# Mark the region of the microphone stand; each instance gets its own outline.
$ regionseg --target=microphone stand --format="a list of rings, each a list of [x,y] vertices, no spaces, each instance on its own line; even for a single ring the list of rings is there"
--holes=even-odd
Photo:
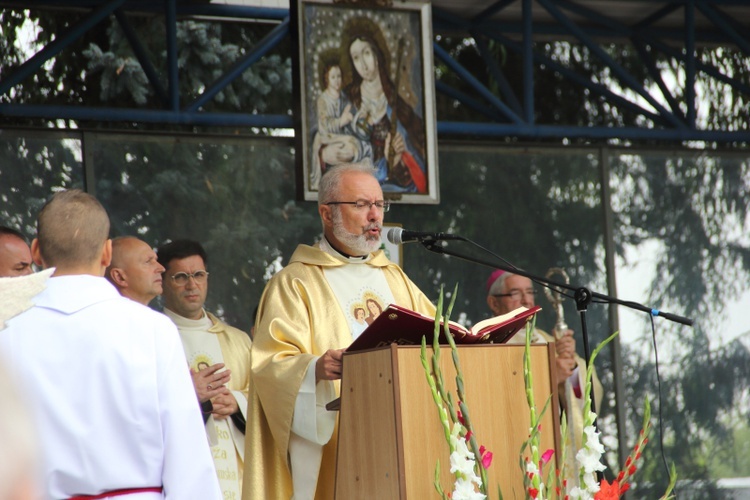
[[[621,300],[615,297],[590,291],[584,287],[578,287],[568,284],[556,282],[545,277],[538,276],[510,265],[493,262],[452,251],[438,244],[439,239],[428,236],[419,240],[426,249],[435,253],[456,257],[474,263],[493,268],[497,268],[513,274],[521,275],[550,288],[559,290],[564,289],[572,291],[580,317],[585,359],[588,365],[591,355],[587,327],[587,318],[586,314],[589,303],[594,299],[607,303],[618,304],[656,316],[660,316],[674,322],[689,326],[693,326],[693,319],[647,307],[635,302]],[[452,240],[465,241],[485,251],[483,247],[466,238],[455,235],[450,235]],[[596,412],[595,402],[592,397],[591,406],[591,411]]]

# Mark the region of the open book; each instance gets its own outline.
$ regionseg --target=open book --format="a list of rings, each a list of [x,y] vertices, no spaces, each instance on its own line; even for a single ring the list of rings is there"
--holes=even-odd
[[[420,345],[423,336],[427,336],[427,343],[432,344],[434,332],[434,319],[417,312],[395,305],[390,305],[357,337],[347,349],[349,352],[385,346],[394,343],[402,345]],[[504,315],[496,316],[479,322],[468,329],[453,321],[449,321],[449,328],[456,344],[489,343],[505,343],[533,317],[541,309],[539,305],[532,308],[520,307]],[[448,344],[441,326],[439,342],[443,344]]]

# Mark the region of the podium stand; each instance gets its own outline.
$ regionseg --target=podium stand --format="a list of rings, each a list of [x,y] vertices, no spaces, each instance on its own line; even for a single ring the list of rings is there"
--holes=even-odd
[[[436,463],[440,462],[440,482],[446,493],[452,491],[453,477],[450,473],[449,449],[421,362],[419,346],[392,346],[344,354],[336,476],[336,499],[386,499],[417,500],[437,498],[434,482]],[[468,406],[478,443],[493,452],[493,460],[488,472],[488,492],[493,499],[499,486],[506,499],[523,498],[523,478],[519,463],[521,445],[529,436],[529,414],[523,375],[524,345],[484,345],[458,346]],[[557,387],[553,382],[554,349],[552,344],[531,345],[534,394],[538,413],[552,394],[550,406],[542,422],[541,452],[551,448],[558,449],[559,436]],[[441,353],[441,367],[446,385],[455,396],[455,376],[450,347],[444,346]]]

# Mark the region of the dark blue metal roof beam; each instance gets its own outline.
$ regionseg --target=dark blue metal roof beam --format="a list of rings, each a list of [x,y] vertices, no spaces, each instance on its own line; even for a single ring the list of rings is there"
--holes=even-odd
[[[710,5],[699,2],[696,5],[703,15],[713,23],[726,34],[733,43],[743,52],[745,56],[750,56],[750,44],[747,39],[740,34],[730,23],[727,19],[725,15]]]
[[[449,97],[458,101],[477,112],[484,115],[493,120],[500,122],[506,121],[503,116],[496,112],[485,104],[437,79],[435,83],[435,87],[437,91],[442,93]]]
[[[519,126],[511,124],[455,122],[443,122],[437,124],[438,134],[445,134],[498,137],[522,137],[531,139],[556,138],[610,139],[615,138],[622,140],[642,140],[693,141],[719,142],[726,143],[732,142],[741,143],[750,141],[750,131],[708,131],[692,130],[685,128],[680,130],[672,129],[652,129],[633,127],[577,127],[555,126]]]
[[[167,93],[160,81],[157,72],[149,60],[149,56],[122,10],[118,8],[114,14],[126,38],[130,44],[136,57],[138,60],[147,78],[154,89],[157,96],[162,102],[163,106],[168,106],[169,101]]]
[[[528,124],[534,124],[535,118],[534,89],[535,89],[534,80],[533,55],[533,22],[531,0],[523,0],[522,6],[522,10],[524,18],[523,23],[523,63],[524,103],[525,117]]]
[[[636,29],[625,26],[619,23],[614,22],[600,16],[594,12],[579,5],[573,4],[564,0],[558,0],[567,9],[573,11],[590,19],[597,20],[609,29],[622,36],[629,38],[638,38],[667,55],[686,64],[686,54],[674,49],[662,41],[664,30],[658,30],[658,33],[653,31],[642,26]],[[735,89],[741,92],[750,93],[750,88],[738,80],[734,80],[722,74],[718,70],[696,60],[696,68],[710,76],[719,80]],[[678,4],[669,12],[682,8],[682,4]],[[683,29],[681,42],[685,42],[685,35]]]
[[[699,61],[695,61],[696,69],[728,85],[735,90],[750,95],[750,87],[739,80],[728,77],[715,68]],[[656,40],[644,37],[645,41],[668,56],[673,58],[679,62],[686,63],[687,54],[682,52]]]
[[[433,43],[434,55],[443,62],[462,79],[500,111],[504,115],[513,122],[518,124],[522,123],[521,119],[505,104],[496,96],[491,92],[462,66],[456,61],[443,49],[437,43]]]
[[[695,62],[696,58],[695,45],[695,8],[693,0],[686,0],[686,4],[684,9],[685,19],[685,52],[686,56],[685,63],[685,99],[687,107],[687,112],[686,116],[688,124],[691,128],[695,128],[696,120],[696,110],[695,106],[696,96],[695,86],[696,78],[696,67]]]
[[[505,100],[515,112],[519,115],[523,114],[523,110],[519,101],[501,69],[494,58],[490,53],[485,39],[477,34],[472,34],[483,60],[487,63],[490,73],[496,81]]]
[[[288,34],[290,21],[288,17],[270,32],[249,52],[242,58],[235,62],[233,66],[218,79],[207,89],[195,101],[185,108],[185,112],[192,112],[196,111],[207,103],[228,85],[242,74],[247,69],[280,43]]]
[[[497,2],[482,11],[477,15],[471,19],[471,22],[481,21],[491,17],[498,12],[514,2],[516,0],[498,0]]]
[[[176,25],[176,0],[165,0],[165,7],[166,41],[167,61],[168,84],[169,104],[169,109],[176,112],[180,110],[179,77],[177,52]]]
[[[166,110],[142,109],[107,108],[79,106],[58,106],[4,104],[0,106],[0,115],[11,116],[65,119],[72,120],[89,120],[107,122],[117,121],[137,123],[159,123],[183,125],[196,125],[220,127],[230,126],[245,127],[293,128],[293,118],[288,115],[266,115],[243,113],[209,113],[197,112],[189,113]]]
[[[615,104],[623,107],[652,120],[656,123],[664,123],[663,117],[634,103],[619,95],[613,92],[604,86],[593,82],[576,73],[557,62],[541,54],[533,53],[533,59],[542,66],[542,64],[559,73],[564,77],[590,90],[596,94],[611,101]],[[498,34],[493,34],[485,33],[485,36],[489,36],[494,38],[514,50],[520,53],[523,49],[522,45]]]
[[[570,10],[591,19],[596,19],[606,27],[623,36],[629,38],[638,38],[667,55],[686,64],[686,54],[674,49],[662,41],[664,30],[653,31],[644,28],[640,23],[638,28],[632,29],[623,25],[597,15],[596,13],[579,5],[573,4],[564,0],[559,0],[560,5],[564,4],[566,9]],[[724,83],[741,92],[750,93],[750,88],[738,80],[734,80],[722,74],[718,70],[696,60],[696,68],[710,76],[719,80]],[[676,4],[675,8],[670,10],[671,13],[678,8],[682,8],[682,4]],[[685,35],[683,29],[682,34],[681,44],[685,42]],[[705,41],[705,33],[700,36]],[[693,53],[690,57],[695,57]],[[671,39],[671,36],[665,38]]]
[[[644,19],[636,23],[631,26],[633,30],[638,30],[652,25],[656,22],[662,19],[681,7],[678,3],[674,3],[672,4],[668,4],[663,7]]]
[[[632,39],[631,41],[649,73],[659,88],[662,94],[667,101],[673,113],[683,119],[685,118],[679,104],[665,84],[661,73],[658,69],[653,58],[643,42],[637,39]]]
[[[70,27],[67,31],[48,44],[42,49],[19,67],[4,80],[0,84],[0,95],[4,94],[31,75],[50,59],[63,50],[79,38],[87,31],[107,17],[114,11],[123,4],[125,0],[112,0],[95,10],[89,15]]]
[[[633,90],[639,94],[660,114],[677,128],[684,128],[686,125],[666,109],[647,92],[640,83],[612,58],[577,26],[554,5],[547,0],[537,0],[555,19],[567,28],[596,55],[609,66],[615,75]]]

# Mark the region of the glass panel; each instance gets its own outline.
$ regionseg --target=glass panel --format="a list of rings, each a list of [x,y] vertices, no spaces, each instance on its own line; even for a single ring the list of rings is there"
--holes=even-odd
[[[136,235],[154,246],[178,238],[195,239],[203,244],[209,256],[210,286],[206,307],[226,319],[230,324],[248,332],[253,323],[253,311],[271,271],[287,262],[298,242],[313,242],[320,230],[320,223],[311,203],[297,204],[292,147],[287,139],[263,139],[209,138],[126,135],[95,135],[87,146],[91,152],[96,175],[96,193],[109,212],[113,221],[113,235]]]
[[[615,220],[615,240],[621,252],[616,265],[619,297],[640,302],[647,306],[695,319],[695,327],[682,326],[658,317],[654,321],[654,338],[649,316],[620,308],[626,388],[625,405],[631,411],[628,435],[632,440],[641,424],[643,400],[647,396],[654,402],[655,428],[646,451],[647,470],[640,480],[655,485],[652,491],[639,490],[638,498],[655,498],[664,491],[667,474],[663,462],[675,463],[681,480],[678,486],[678,498],[725,498],[720,494],[733,487],[720,480],[718,485],[702,483],[698,480],[746,477],[750,460],[750,430],[747,423],[750,380],[748,345],[748,274],[750,247],[747,195],[750,176],[747,154],[694,151],[664,152],[625,152],[612,153],[612,203]],[[663,454],[660,448],[660,430],[663,426]],[[659,373],[654,369],[657,354]]]
[[[39,211],[48,198],[57,190],[69,188],[83,188],[84,183],[81,150],[81,142],[78,134],[54,133],[42,133],[0,130],[0,224],[18,229],[31,239],[36,235],[36,218]]]

